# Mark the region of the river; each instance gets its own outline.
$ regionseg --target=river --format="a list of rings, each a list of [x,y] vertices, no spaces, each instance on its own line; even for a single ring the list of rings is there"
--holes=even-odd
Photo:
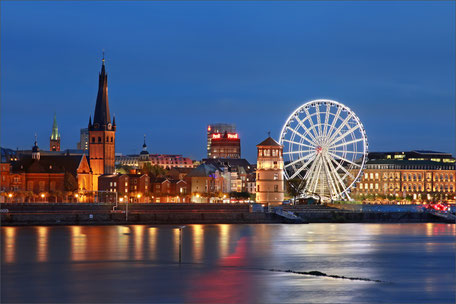
[[[120,226],[51,226],[1,227],[1,302],[92,303],[330,303],[455,303],[455,241],[456,229],[454,224],[418,224],[326,224],[188,225],[182,229],[182,263],[179,264],[179,229],[175,226],[152,226],[142,225]],[[315,271],[340,277],[321,276],[302,273]]]

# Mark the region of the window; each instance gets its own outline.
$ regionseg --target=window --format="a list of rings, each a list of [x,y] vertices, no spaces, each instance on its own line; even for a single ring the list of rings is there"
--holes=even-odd
[[[260,190],[260,185],[257,185],[257,192],[261,191]]]
[[[44,191],[45,189],[45,182],[44,181],[40,181],[39,184],[39,191]]]
[[[375,173],[375,179],[378,180],[379,178],[379,174],[377,173]]]
[[[98,137],[98,143],[101,143],[101,137]]]
[[[373,173],[370,173],[369,176],[372,181],[373,179]]]
[[[278,185],[274,185],[274,192],[278,192]]]
[[[375,183],[375,189],[378,190],[379,188],[379,187],[378,183]]]
[[[360,183],[359,188],[362,189],[363,189],[363,185],[364,184]]]
[[[56,181],[51,181],[50,184],[50,191],[55,191],[55,185],[56,187],[55,182]]]
[[[92,143],[95,143],[95,137],[92,137]]]
[[[29,191],[33,191],[33,181],[28,181],[27,184],[27,190]]]

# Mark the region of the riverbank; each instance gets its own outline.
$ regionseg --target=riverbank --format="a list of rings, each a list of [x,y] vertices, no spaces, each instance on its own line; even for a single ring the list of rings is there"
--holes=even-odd
[[[263,208],[256,210],[247,204],[140,204],[118,205],[115,209],[113,205],[104,204],[1,204],[1,226],[64,225],[114,225],[137,224],[160,225],[205,224],[251,224],[274,223],[292,223],[297,222],[271,212],[264,212]],[[429,213],[423,212],[415,212],[408,210],[401,210],[397,212],[388,212],[372,210],[366,211],[339,209],[332,206],[302,206],[298,208],[289,207],[284,209],[292,212],[301,218],[303,223],[455,223]]]

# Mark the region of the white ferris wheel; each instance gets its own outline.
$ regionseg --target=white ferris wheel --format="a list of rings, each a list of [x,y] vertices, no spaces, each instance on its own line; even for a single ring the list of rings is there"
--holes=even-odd
[[[324,99],[318,99],[306,103],[298,108],[289,116],[282,129],[280,136],[280,144],[283,145],[284,175],[287,180],[297,179],[302,186],[302,196],[313,196],[318,195],[323,200],[350,199],[349,193],[351,188],[360,177],[364,168],[367,157],[368,146],[366,132],[360,120],[351,109],[336,101]]]

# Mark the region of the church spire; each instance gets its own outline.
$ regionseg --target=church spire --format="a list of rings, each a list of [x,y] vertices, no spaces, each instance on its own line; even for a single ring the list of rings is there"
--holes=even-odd
[[[58,127],[56,117],[56,113],[54,113],[53,128],[52,126],[51,138],[49,139],[53,140],[57,140],[60,139],[60,135],[58,131]]]
[[[108,99],[108,93],[107,76],[105,66],[104,52],[103,55],[101,71],[99,75],[99,85],[94,116],[93,123],[94,127],[103,129],[107,128],[107,125],[111,123]]]

